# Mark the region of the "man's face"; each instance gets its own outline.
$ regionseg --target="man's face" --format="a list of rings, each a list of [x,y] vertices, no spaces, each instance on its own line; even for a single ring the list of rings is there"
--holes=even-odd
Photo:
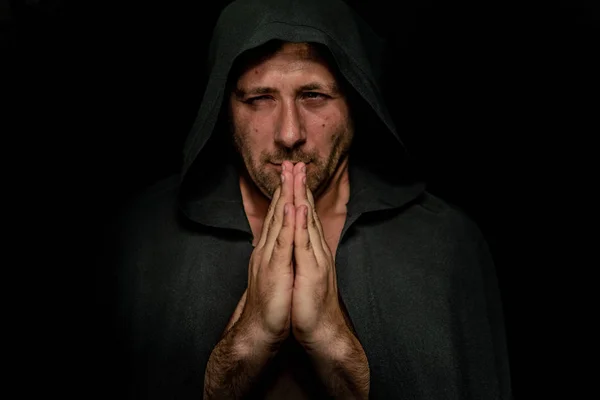
[[[270,199],[280,183],[281,163],[287,159],[294,164],[301,162],[306,163],[308,187],[317,197],[326,186],[341,160],[347,153],[352,141],[353,127],[346,98],[341,91],[329,66],[308,44],[285,43],[275,54],[248,67],[240,76],[230,96],[230,113],[235,145],[243,160],[250,176],[257,186]]]

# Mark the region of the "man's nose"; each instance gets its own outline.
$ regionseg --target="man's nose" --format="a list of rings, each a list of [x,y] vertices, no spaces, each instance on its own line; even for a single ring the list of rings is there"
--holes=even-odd
[[[275,136],[275,140],[278,145],[289,148],[293,148],[302,144],[306,141],[306,137],[298,108],[294,101],[288,101],[283,103],[279,111],[278,124]]]

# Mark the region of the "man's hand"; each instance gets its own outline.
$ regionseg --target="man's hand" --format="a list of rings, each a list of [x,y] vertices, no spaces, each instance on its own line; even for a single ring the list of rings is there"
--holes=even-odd
[[[322,225],[316,212],[314,197],[305,184],[306,171],[304,163],[299,163],[294,166],[287,162],[284,173],[286,181],[292,179],[294,183],[294,203],[296,211],[294,242],[294,252],[295,270],[291,316],[292,330],[294,337],[307,351],[314,362],[315,367],[331,395],[337,398],[352,399],[357,398],[364,399],[368,398],[370,383],[370,372],[365,351],[347,323],[339,301],[334,257],[326,242]]]
[[[286,160],[284,173],[285,179],[293,180],[293,199],[295,207],[295,223],[294,246],[295,271],[292,307],[291,313],[293,334],[300,344],[309,345],[328,340],[331,335],[343,330],[345,322],[338,300],[336,272],[332,254],[324,238],[323,229],[315,209],[313,197],[304,180],[306,176],[305,163],[298,163],[294,166]]]
[[[282,184],[275,192],[268,212],[264,222],[260,240],[250,258],[248,273],[248,286],[241,298],[220,340],[211,353],[206,369],[204,384],[204,399],[234,399],[241,398],[249,392],[255,380],[269,360],[276,354],[279,345],[289,336],[290,328],[292,295],[294,279],[292,261],[295,214],[293,204],[293,180]]]
[[[265,219],[260,239],[250,258],[248,274],[248,284],[245,303],[238,322],[252,329],[257,329],[268,341],[276,344],[284,341],[289,334],[290,320],[290,313],[294,278],[292,262],[294,233],[295,211],[293,204],[293,181],[283,181],[275,192]]]

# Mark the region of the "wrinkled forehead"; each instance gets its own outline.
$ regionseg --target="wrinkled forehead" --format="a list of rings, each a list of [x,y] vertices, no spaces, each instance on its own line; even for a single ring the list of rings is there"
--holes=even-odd
[[[289,55],[302,60],[323,60],[323,56],[320,54],[319,50],[316,45],[309,43],[303,43],[283,42],[280,47],[276,54]]]
[[[258,66],[276,56],[283,56],[295,59],[299,61],[312,61],[322,63],[332,72],[336,79],[338,76],[337,69],[334,61],[328,49],[323,45],[312,43],[304,43],[286,42],[274,40],[255,48],[251,49],[241,54],[236,60],[230,72],[229,79],[229,86],[234,85],[241,76],[250,69]]]

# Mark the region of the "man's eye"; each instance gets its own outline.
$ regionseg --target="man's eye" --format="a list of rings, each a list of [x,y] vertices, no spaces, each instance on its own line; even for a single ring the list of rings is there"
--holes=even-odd
[[[323,94],[315,92],[305,92],[304,94],[303,92],[303,97],[309,99],[325,99],[327,96]]]
[[[266,100],[270,99],[270,96],[264,95],[263,96],[259,96],[250,98],[245,101],[246,103],[250,104],[254,104],[254,103],[262,100]]]

